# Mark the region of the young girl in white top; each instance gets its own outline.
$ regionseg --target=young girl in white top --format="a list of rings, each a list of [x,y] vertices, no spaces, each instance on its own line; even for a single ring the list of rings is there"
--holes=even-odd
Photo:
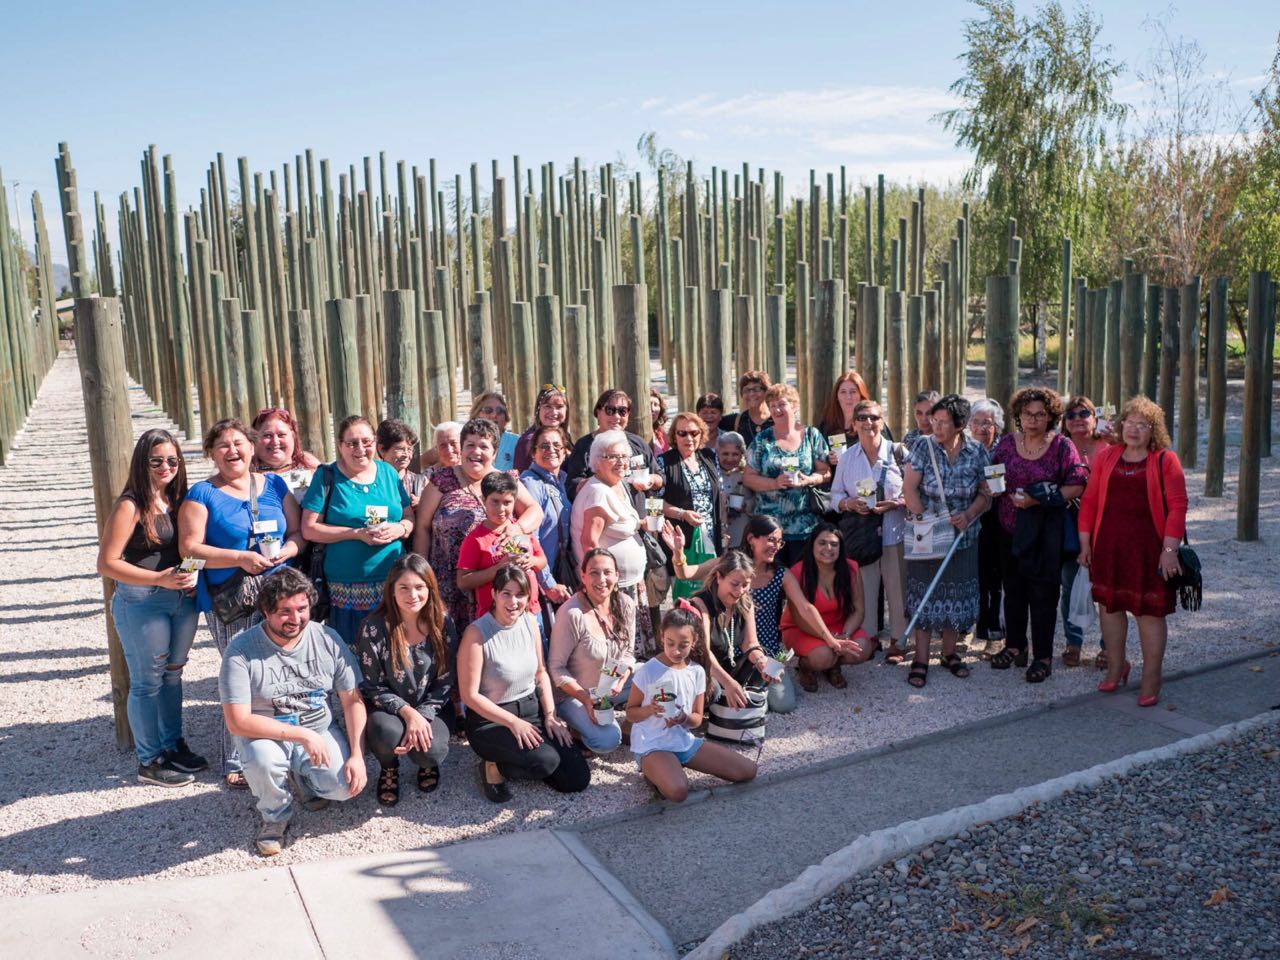
[[[699,664],[690,662],[697,638],[701,636],[701,621],[696,612],[684,605],[666,612],[661,623],[662,652],[635,671],[626,711],[627,720],[632,724],[631,747],[638,760],[642,774],[657,788],[664,798],[679,803],[685,800],[690,790],[684,766],[732,782],[746,782],[756,777],[756,762],[721,745],[707,742],[691,733],[702,721],[706,694],[706,672]]]

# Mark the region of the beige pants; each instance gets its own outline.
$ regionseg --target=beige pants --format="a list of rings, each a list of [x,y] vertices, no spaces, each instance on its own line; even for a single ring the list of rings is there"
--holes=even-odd
[[[907,626],[904,605],[905,564],[902,544],[885,547],[881,558],[875,563],[861,567],[860,572],[864,598],[864,627],[869,635],[874,636],[876,632],[871,628],[875,625],[880,583],[883,576],[886,601],[889,612],[890,639],[901,640]]]

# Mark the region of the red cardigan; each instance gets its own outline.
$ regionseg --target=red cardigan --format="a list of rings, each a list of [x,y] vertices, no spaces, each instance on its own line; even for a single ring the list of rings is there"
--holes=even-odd
[[[1183,470],[1175,453],[1171,450],[1152,451],[1150,458],[1160,465],[1164,481],[1164,498],[1162,502],[1160,475],[1156,469],[1147,469],[1146,474],[1148,502],[1154,527],[1164,538],[1172,537],[1181,540],[1184,534],[1188,501]],[[1091,535],[1091,544],[1096,544],[1106,502],[1107,492],[1111,475],[1126,447],[1122,444],[1113,444],[1106,447],[1096,456],[1080,507],[1078,525],[1079,533]]]

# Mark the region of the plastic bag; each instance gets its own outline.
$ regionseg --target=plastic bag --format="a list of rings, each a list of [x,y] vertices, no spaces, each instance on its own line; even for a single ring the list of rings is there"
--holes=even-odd
[[[1079,567],[1072,588],[1069,604],[1068,618],[1072,623],[1083,631],[1097,625],[1097,613],[1091,592],[1091,582],[1088,567]]]

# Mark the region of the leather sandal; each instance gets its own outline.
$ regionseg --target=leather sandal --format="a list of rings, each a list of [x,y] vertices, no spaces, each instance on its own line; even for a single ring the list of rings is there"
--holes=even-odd
[[[395,806],[399,802],[400,793],[399,768],[398,765],[390,767],[381,767],[376,787],[376,793],[379,804],[385,807]]]
[[[440,781],[440,770],[438,766],[419,768],[417,775],[417,784],[420,791],[424,793],[431,793],[438,789]]]
[[[922,663],[914,660],[911,665],[907,678],[908,684],[916,688],[922,688],[926,685],[929,666],[928,662]]]
[[[825,675],[831,686],[836,689],[845,689],[847,686],[847,682],[842,673],[840,666],[837,665],[825,671]]]
[[[1026,667],[1028,660],[1028,655],[1026,649],[1018,650],[1007,646],[989,660],[991,668],[999,670],[1006,670],[1013,666]]]
[[[1051,674],[1051,661],[1037,659],[1032,662],[1030,666],[1026,671],[1025,678],[1028,683],[1040,683],[1048,679]]]
[[[796,669],[796,678],[797,682],[802,689],[807,692],[816,692],[818,688],[817,679],[815,672],[803,662],[803,659],[798,658]]]
[[[954,676],[958,678],[965,678],[970,675],[970,671],[959,656],[955,652],[942,656],[940,663]]]
[[[1079,666],[1081,661],[1080,648],[1073,645],[1068,645],[1063,651],[1061,659],[1064,666],[1071,668]]]
[[[902,663],[905,659],[905,655],[902,649],[898,646],[897,641],[891,639],[889,645],[886,649],[885,654],[885,662],[891,664]]]
[[[1101,649],[1094,659],[1094,666],[1099,670],[1107,670],[1109,666],[1109,661],[1107,653],[1105,649]]]

